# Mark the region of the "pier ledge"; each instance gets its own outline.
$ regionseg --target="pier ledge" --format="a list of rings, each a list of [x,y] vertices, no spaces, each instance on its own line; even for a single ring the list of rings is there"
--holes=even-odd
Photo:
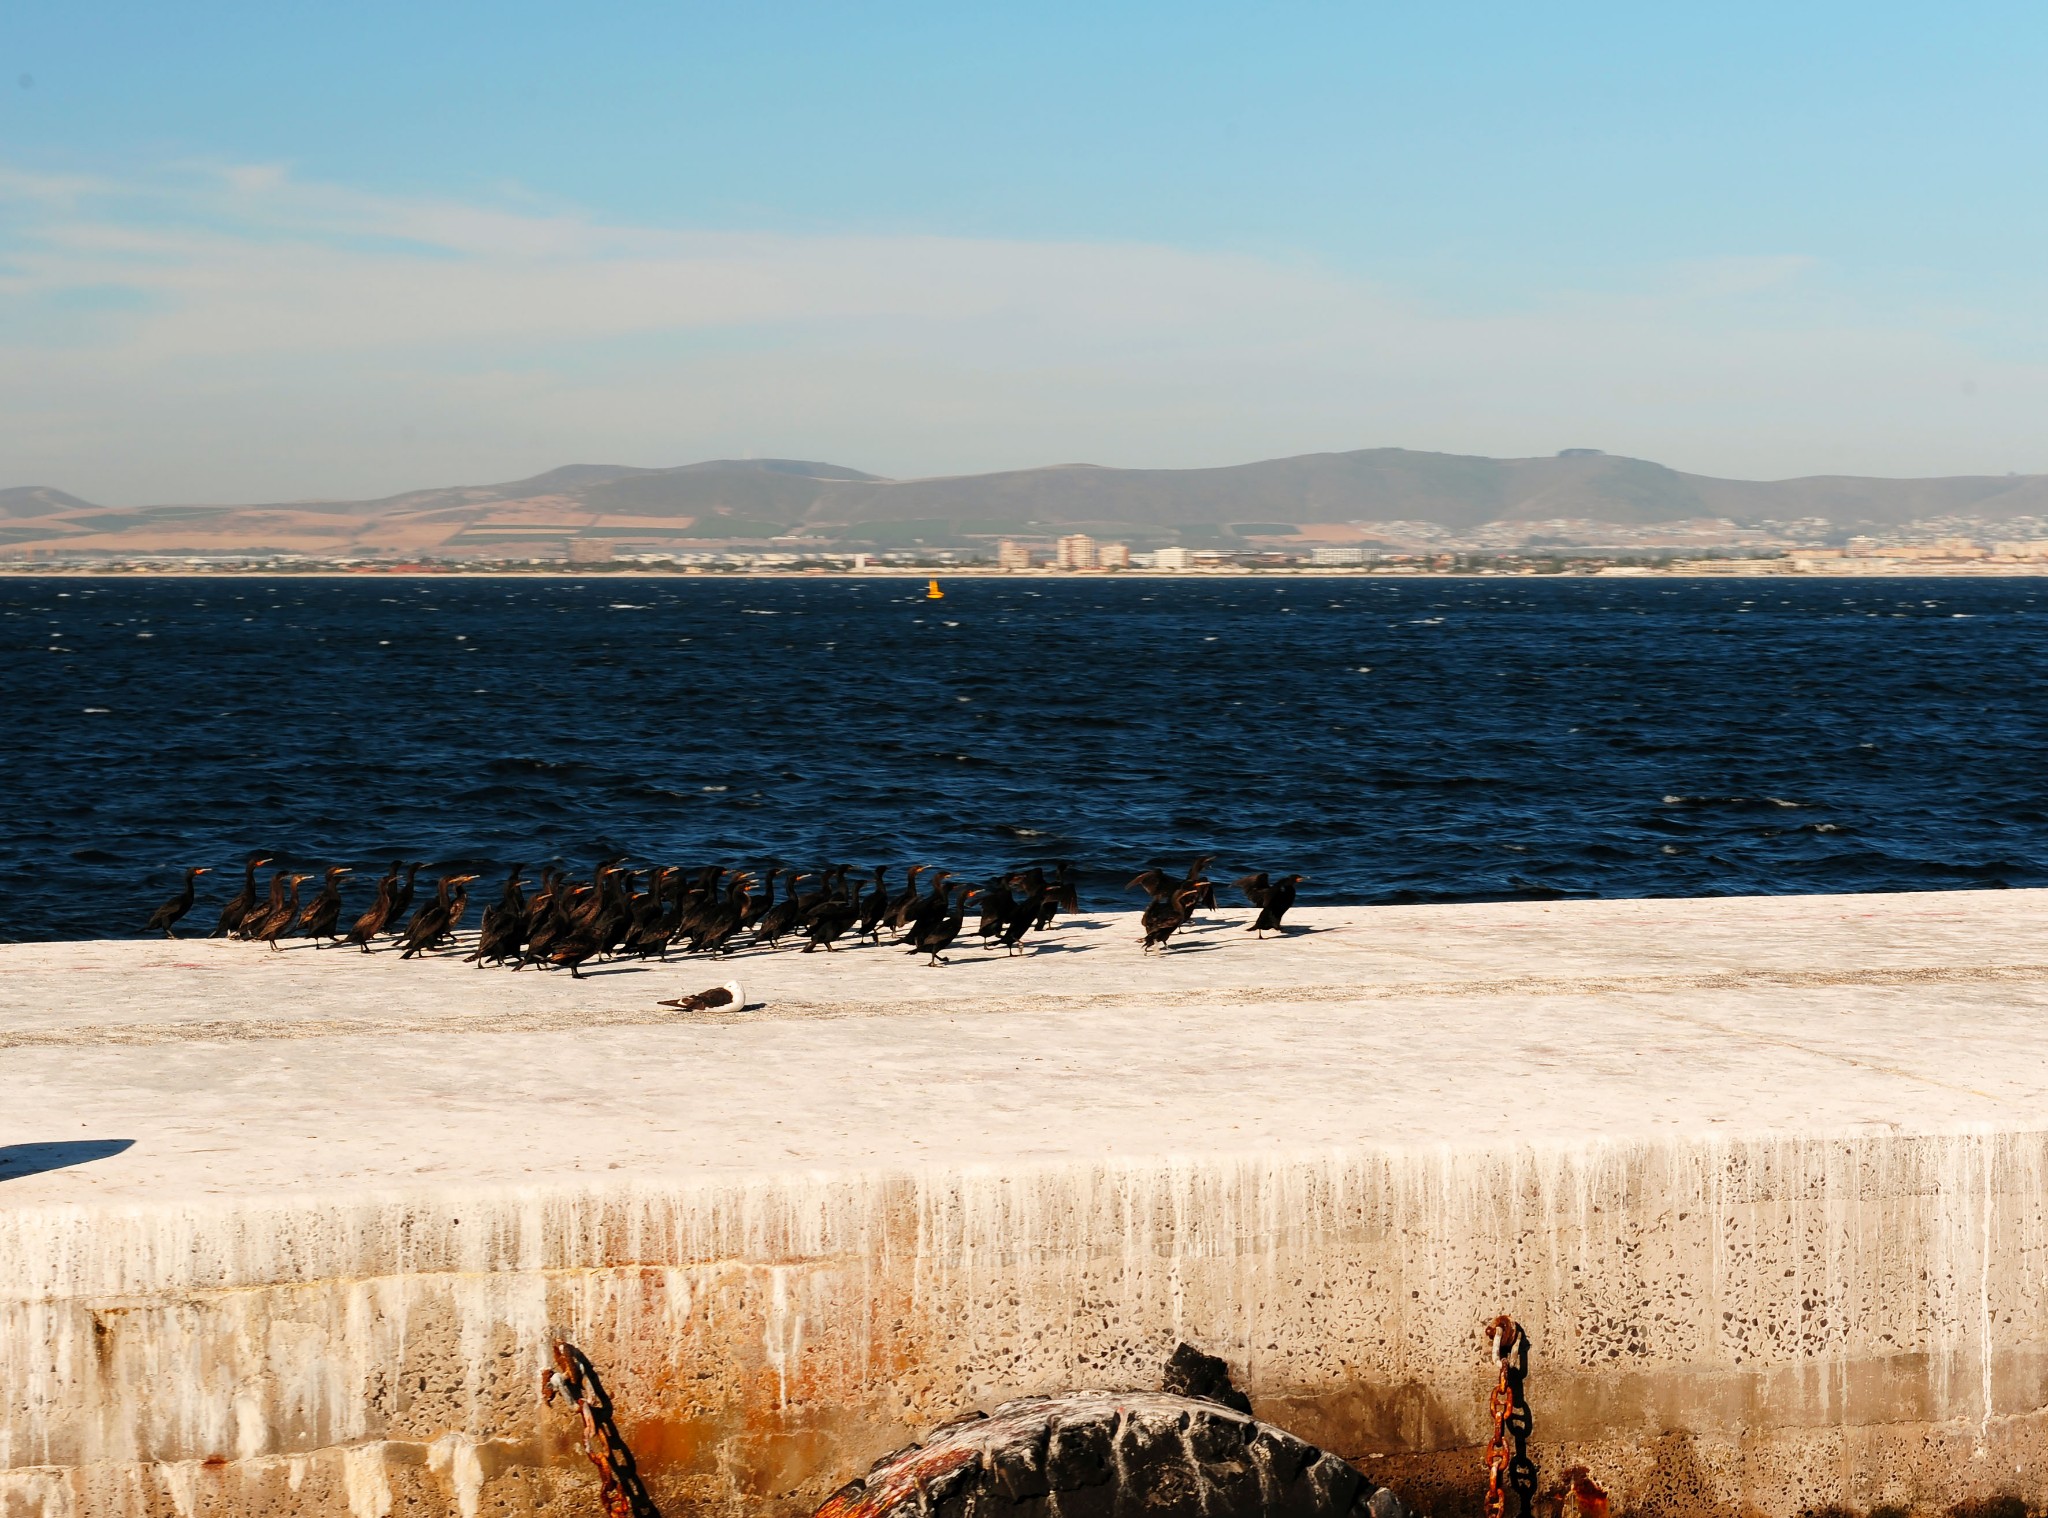
[[[803,1514],[849,1476],[956,1412],[1034,1393],[1151,1386],[1179,1340],[1223,1356],[1260,1417],[1348,1458],[1421,1509],[1466,1511],[1479,1486],[1488,1374],[1482,1324],[1507,1311],[1529,1328],[1536,1453],[1547,1475],[1582,1462],[1634,1513],[1791,1515],[1829,1505],[1940,1513],[1970,1497],[2048,1498],[2048,892],[1299,909],[1290,937],[1255,941],[1242,911],[1208,916],[1166,956],[1140,956],[1134,914],[1083,916],[1017,959],[963,945],[943,968],[886,949],[606,967],[582,980],[338,950],[165,940],[0,946],[0,1518],[591,1514],[596,1484],[567,1419],[536,1396],[551,1337],[573,1338],[603,1371],[651,1487],[669,1517]],[[733,974],[757,1010],[680,1015],[657,1004]]]

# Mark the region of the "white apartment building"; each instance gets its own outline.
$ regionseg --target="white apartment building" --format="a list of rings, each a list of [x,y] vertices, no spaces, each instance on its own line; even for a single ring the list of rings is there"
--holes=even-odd
[[[1055,547],[1055,564],[1057,568],[1065,570],[1094,569],[1100,567],[1097,542],[1087,535],[1075,534],[1058,538]]]

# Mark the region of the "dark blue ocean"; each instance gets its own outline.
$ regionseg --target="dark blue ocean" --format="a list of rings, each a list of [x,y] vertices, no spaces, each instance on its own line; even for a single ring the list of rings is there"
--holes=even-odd
[[[298,867],[349,862],[370,873],[398,856],[492,871],[516,861],[590,863],[611,853],[676,864],[937,863],[968,874],[1065,857],[1083,866],[1084,906],[1139,905],[1119,887],[1143,865],[1217,853],[1219,871],[1301,870],[1304,901],[1393,902],[1994,887],[2048,882],[2048,581],[1424,580],[1420,579],[954,580],[939,603],[905,580],[0,579],[0,940],[133,934],[190,863],[219,867],[191,920],[202,932],[250,850]]]

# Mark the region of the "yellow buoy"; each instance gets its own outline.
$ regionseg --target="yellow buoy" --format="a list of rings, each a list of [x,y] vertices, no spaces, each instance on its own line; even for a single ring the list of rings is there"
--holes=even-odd
[[[929,580],[925,599],[930,600],[942,599],[944,594],[937,580],[934,578]]]

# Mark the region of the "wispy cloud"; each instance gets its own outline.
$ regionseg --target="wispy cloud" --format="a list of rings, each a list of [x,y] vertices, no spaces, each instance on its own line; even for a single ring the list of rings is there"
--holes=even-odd
[[[610,224],[569,209],[406,199],[304,181],[277,165],[195,166],[127,182],[0,171],[0,473],[118,500],[367,493],[438,480],[508,476],[578,457],[662,463],[718,453],[790,451],[894,471],[942,471],[1064,459],[1193,465],[1309,448],[1389,444],[1512,453],[1589,443],[1725,473],[2047,468],[2033,429],[2048,383],[2041,366],[1989,362],[1943,321],[1858,309],[1800,256],[1705,260],[1644,271],[1623,290],[1564,289],[1517,311],[1459,310],[1313,263],[1134,244],[872,235],[767,235]]]
[[[1359,292],[1336,279],[1241,258],[1190,255],[1159,247],[898,237],[760,235],[661,231],[439,203],[394,200],[299,184],[273,170],[228,170],[168,204],[110,193],[89,213],[47,217],[31,224],[0,279],[0,291],[21,302],[60,302],[67,293],[121,283],[153,298],[123,340],[131,357],[187,360],[221,354],[336,354],[474,343],[502,347],[666,333],[872,322],[941,324],[1054,320],[1077,335],[1109,322],[1128,330],[1190,331],[1257,312],[1263,320],[1300,318],[1332,302],[1355,303]]]

